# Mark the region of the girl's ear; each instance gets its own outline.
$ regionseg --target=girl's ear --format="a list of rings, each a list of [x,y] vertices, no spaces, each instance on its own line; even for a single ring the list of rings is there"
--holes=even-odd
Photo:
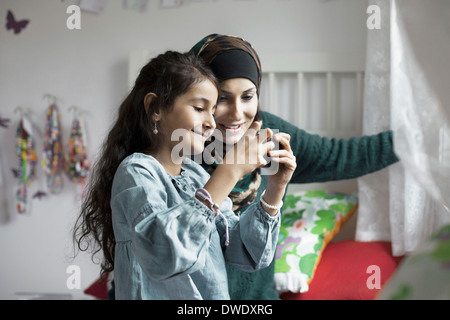
[[[149,107],[152,101],[157,98],[157,95],[155,93],[151,92],[149,92],[144,98],[144,107],[147,114],[148,114]]]
[[[153,123],[154,121],[155,123],[160,121],[161,120],[161,116],[160,113],[158,113],[154,112],[152,116]]]

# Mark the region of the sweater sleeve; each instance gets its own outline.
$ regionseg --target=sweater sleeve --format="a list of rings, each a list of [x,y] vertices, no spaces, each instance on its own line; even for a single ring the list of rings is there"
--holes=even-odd
[[[323,137],[316,134],[310,134],[305,131],[274,115],[263,111],[263,128],[267,127],[287,133],[291,135],[291,146],[297,159],[297,168],[291,180],[291,183],[303,183],[322,182],[356,178],[382,169],[398,161],[398,159],[394,152],[393,145],[392,131],[385,131],[375,135],[355,137],[348,139],[339,139]]]

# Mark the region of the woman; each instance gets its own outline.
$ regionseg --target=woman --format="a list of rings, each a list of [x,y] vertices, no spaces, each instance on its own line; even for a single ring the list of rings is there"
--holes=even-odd
[[[259,101],[261,82],[261,64],[258,56],[249,42],[237,37],[211,34],[196,44],[190,51],[201,58],[212,70],[220,82],[219,100],[214,116],[217,128],[223,134],[225,145],[232,145],[238,141],[255,120],[262,120],[262,128],[270,128],[290,135],[290,144],[297,162],[297,167],[291,179],[291,183],[304,183],[321,182],[355,178],[384,168],[398,161],[393,149],[392,132],[388,131],[371,136],[355,137],[348,140],[337,140],[310,134],[272,114],[260,110]],[[279,299],[274,284],[274,259],[269,267],[252,273],[243,272],[231,266],[227,266],[230,295],[232,299]],[[266,188],[268,176],[260,174],[260,170],[256,170],[239,181],[229,196],[233,202],[233,212],[239,212],[255,201],[259,201],[262,193]],[[217,165],[203,165],[211,174]],[[284,147],[284,141],[279,144]]]
[[[266,164],[264,156],[271,152],[274,144],[265,142],[271,130],[264,130],[257,136],[258,123],[252,124],[253,135],[245,135],[244,152],[227,153],[225,160],[232,154],[234,164],[224,164],[211,175],[189,157],[203,152],[206,140],[211,136],[216,126],[213,116],[218,98],[218,86],[213,73],[191,54],[169,51],[156,57],[143,67],[130,94],[121,104],[116,121],[104,143],[101,156],[93,171],[74,235],[80,249],[92,248],[94,253],[101,250],[103,254],[102,273],[113,272],[117,299],[211,299],[218,300],[229,299],[229,294],[225,263],[249,272],[269,266],[275,251],[279,230],[280,210],[286,187],[297,164],[285,136],[280,134],[276,137],[288,147],[281,152],[273,153],[275,162],[279,163],[281,169],[269,178],[265,195],[246,209],[241,218],[233,213],[231,200],[227,197],[239,178]],[[256,154],[254,163],[244,162],[246,153]],[[239,143],[235,146],[239,148],[244,144]]]

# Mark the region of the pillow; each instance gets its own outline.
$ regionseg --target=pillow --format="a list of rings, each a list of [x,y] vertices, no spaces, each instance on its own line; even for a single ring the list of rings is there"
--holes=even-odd
[[[287,291],[294,292],[307,292],[321,258],[323,250],[329,242],[356,211],[358,199],[356,195],[350,195],[319,190],[309,190],[286,195],[285,201],[275,259],[275,287],[279,293]]]
[[[280,298],[284,300],[374,300],[384,289],[385,285],[396,271],[403,257],[392,257],[391,243],[383,241],[363,242],[359,242],[352,240],[344,240],[337,242],[331,242],[324,251],[321,261],[308,292],[304,293],[294,293],[288,292],[281,294]]]
[[[93,283],[86,289],[84,291],[85,294],[92,296],[97,299],[104,300],[108,300],[108,293],[111,276],[110,278],[109,274],[104,274]]]
[[[440,229],[411,253],[406,257],[395,273],[377,297],[380,300],[450,300],[450,224]]]

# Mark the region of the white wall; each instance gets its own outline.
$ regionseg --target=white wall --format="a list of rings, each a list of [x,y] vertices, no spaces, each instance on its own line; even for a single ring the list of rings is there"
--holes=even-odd
[[[128,56],[131,51],[144,48],[160,53],[168,49],[186,51],[206,34],[219,33],[238,35],[249,40],[259,53],[264,67],[264,57],[286,52],[324,52],[349,53],[361,57],[365,56],[367,2],[360,0],[249,0],[245,1],[219,0],[208,2],[190,2],[182,7],[173,9],[160,9],[158,0],[150,0],[147,13],[123,10],[122,1],[109,1],[106,11],[99,15],[82,12],[82,29],[70,31],[66,27],[66,7],[79,1],[29,0],[1,0],[0,5],[0,76],[0,117],[12,119],[8,129],[0,128],[0,184],[6,203],[0,202],[0,299],[16,299],[18,292],[70,293],[76,298],[82,298],[82,290],[97,278],[99,267],[91,262],[88,255],[82,254],[73,261],[69,259],[72,248],[70,229],[77,214],[79,203],[75,186],[65,178],[63,193],[31,202],[31,212],[20,216],[15,209],[15,192],[17,184],[11,173],[11,168],[15,167],[15,132],[20,114],[13,112],[18,105],[29,109],[33,121],[42,134],[44,129],[46,104],[43,95],[49,93],[57,96],[62,118],[63,138],[67,142],[72,114],[67,110],[74,104],[85,110],[84,119],[87,131],[89,154],[93,159],[111,122],[116,108],[128,92]],[[4,27],[7,10],[12,10],[18,19],[30,19],[30,23],[21,34],[15,35]],[[69,276],[66,272],[67,267],[74,264],[81,267],[81,290],[68,290],[66,283]],[[45,180],[42,168],[37,167],[38,178],[31,186],[30,194],[37,190],[45,190]],[[42,152],[42,138],[38,136],[36,140],[38,155]]]

